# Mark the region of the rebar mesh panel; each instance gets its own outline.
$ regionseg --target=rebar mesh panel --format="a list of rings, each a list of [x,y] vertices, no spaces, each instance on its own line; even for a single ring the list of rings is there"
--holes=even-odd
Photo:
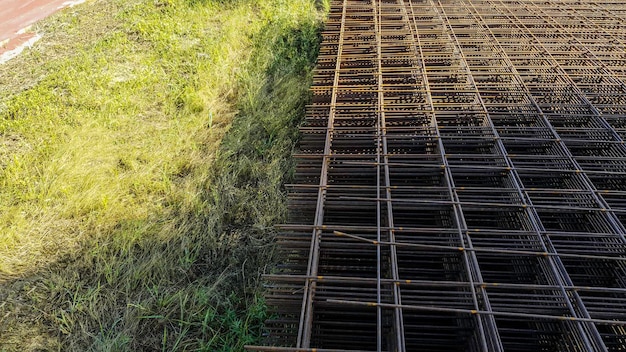
[[[268,280],[267,302],[274,317],[267,322],[269,347],[247,347],[254,351],[626,351],[626,95],[626,6],[618,0],[333,0],[325,29],[312,87],[313,97],[303,124],[294,183],[289,186],[289,223],[280,227],[281,262]]]

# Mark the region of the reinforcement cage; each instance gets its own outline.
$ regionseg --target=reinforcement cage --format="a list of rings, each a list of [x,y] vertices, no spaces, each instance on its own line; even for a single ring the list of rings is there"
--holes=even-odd
[[[267,347],[249,346],[248,350],[257,351],[626,351],[626,68],[626,4],[615,0],[334,0],[325,28],[312,89],[313,95],[303,126],[294,185],[289,185],[290,223],[281,226],[282,263],[268,279],[267,303],[272,308]]]

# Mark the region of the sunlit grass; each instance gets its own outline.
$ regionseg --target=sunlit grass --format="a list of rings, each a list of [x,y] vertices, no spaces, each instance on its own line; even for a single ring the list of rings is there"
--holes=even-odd
[[[254,1],[112,0],[91,2],[47,21],[42,27],[51,34],[33,50],[0,68],[0,208],[0,350],[185,350],[232,351],[259,338],[265,311],[258,289],[259,276],[272,261],[272,225],[284,218],[286,210],[282,185],[291,170],[290,154],[297,134],[296,128],[308,95],[310,69],[316,53],[322,9],[312,0]]]

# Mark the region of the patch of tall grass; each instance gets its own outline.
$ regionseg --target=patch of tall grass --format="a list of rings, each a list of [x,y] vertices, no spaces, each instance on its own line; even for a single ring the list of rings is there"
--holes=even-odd
[[[325,6],[315,0],[130,0],[101,0],[56,16],[41,26],[51,34],[31,51],[0,68],[0,174],[0,350],[128,351],[149,350],[177,351],[182,350],[236,351],[259,338],[266,312],[259,288],[259,276],[273,261],[272,225],[283,220],[286,214],[284,185],[292,167],[290,156],[306,101],[319,38],[318,33]]]

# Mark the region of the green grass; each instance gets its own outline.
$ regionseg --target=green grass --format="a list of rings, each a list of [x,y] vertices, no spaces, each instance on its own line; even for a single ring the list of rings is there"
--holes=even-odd
[[[0,68],[0,256],[0,351],[56,350],[71,351],[181,351],[185,350],[236,351],[260,338],[266,314],[259,277],[273,262],[273,224],[283,221],[286,214],[284,184],[292,170],[291,154],[308,93],[322,16],[327,6],[316,0],[157,0],[102,0],[86,4],[56,16],[39,26],[49,34],[32,50]]]

